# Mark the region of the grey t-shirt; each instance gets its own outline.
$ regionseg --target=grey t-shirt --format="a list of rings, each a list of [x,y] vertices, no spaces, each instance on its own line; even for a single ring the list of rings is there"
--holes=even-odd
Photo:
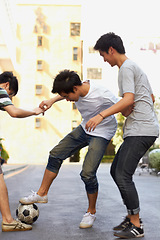
[[[119,70],[118,82],[119,86],[119,92],[121,97],[123,97],[123,94],[128,92],[129,93],[133,93],[134,95],[134,100],[135,104],[133,112],[127,117],[124,126],[124,133],[123,137],[132,136],[154,136],[158,137],[159,133],[159,126],[156,114],[155,115],[154,109],[153,102],[151,97],[152,91],[150,84],[146,75],[134,62],[128,59],[122,64],[122,65]]]

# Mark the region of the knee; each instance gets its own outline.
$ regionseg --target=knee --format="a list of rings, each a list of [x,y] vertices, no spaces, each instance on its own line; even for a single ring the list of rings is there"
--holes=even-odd
[[[61,166],[63,161],[61,159],[55,158],[54,157],[50,155],[48,159],[48,163],[46,168],[51,171],[57,173],[59,170]]]
[[[82,170],[80,174],[82,181],[87,183],[88,182],[89,182],[96,177],[95,176],[95,175],[89,172],[86,172]]]
[[[115,182],[116,178],[115,173],[115,169],[111,166],[110,170],[110,174],[114,180]]]
[[[92,194],[98,191],[98,183],[96,175],[91,173],[85,173],[83,170],[80,174],[82,181],[84,182],[87,193]]]

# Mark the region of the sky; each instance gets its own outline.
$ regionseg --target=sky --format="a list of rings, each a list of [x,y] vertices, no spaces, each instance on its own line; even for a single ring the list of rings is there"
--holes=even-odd
[[[85,40],[87,39],[89,45],[94,45],[97,39],[103,34],[111,31],[121,36],[123,40],[125,47],[126,51],[126,55],[138,64],[146,73],[149,79],[155,95],[160,98],[160,55],[159,50],[156,54],[151,51],[146,53],[145,51],[137,51],[137,44],[139,44],[139,41],[143,42],[152,40],[160,43],[160,35],[159,24],[160,22],[159,5],[160,7],[159,0],[145,1],[147,0],[100,0],[96,1],[90,0],[82,0],[82,20],[83,18],[82,27],[82,40],[85,35]],[[88,37],[86,39],[86,33]]]

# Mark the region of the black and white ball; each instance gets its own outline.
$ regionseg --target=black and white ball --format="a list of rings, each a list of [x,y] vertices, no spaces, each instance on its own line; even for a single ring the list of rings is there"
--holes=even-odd
[[[27,205],[19,204],[19,205],[16,210],[16,215],[18,219],[22,222],[27,224],[31,224],[35,222],[38,219],[39,215],[39,210],[36,204],[31,204]]]

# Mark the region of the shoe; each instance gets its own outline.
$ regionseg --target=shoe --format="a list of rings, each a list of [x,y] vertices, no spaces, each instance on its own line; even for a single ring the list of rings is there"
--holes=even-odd
[[[41,203],[46,203],[48,202],[48,198],[47,195],[42,197],[37,194],[36,192],[32,191],[31,190],[32,194],[31,194],[27,197],[22,198],[18,201],[22,204],[26,204]]]
[[[114,236],[125,239],[135,238],[144,237],[144,232],[143,227],[141,224],[140,228],[136,227],[135,225],[130,222],[128,226],[123,230],[119,232],[115,232],[114,235]]]
[[[93,224],[95,220],[96,219],[95,214],[91,214],[90,212],[87,212],[83,217],[81,222],[80,223],[79,227],[82,228],[88,228],[92,227]]]
[[[113,228],[113,230],[118,231],[124,230],[129,224],[130,223],[130,219],[127,217],[125,217],[124,220],[125,221],[123,221],[118,225]],[[141,226],[143,226],[143,222],[142,222],[141,218],[139,218]]]
[[[14,221],[10,223],[6,223],[2,222],[2,230],[3,232],[18,231],[23,231],[32,230],[32,226],[27,224],[25,224],[21,222],[18,220],[14,220]]]
[[[124,220],[125,221],[123,221],[118,225],[113,228],[113,230],[120,231],[126,228],[130,222],[130,219],[127,217],[125,217]]]

